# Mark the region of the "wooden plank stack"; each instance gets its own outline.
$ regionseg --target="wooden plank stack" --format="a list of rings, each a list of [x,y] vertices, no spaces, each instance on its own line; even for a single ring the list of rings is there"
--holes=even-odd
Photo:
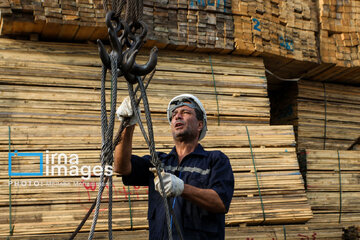
[[[40,43],[2,39],[0,53],[1,57],[0,64],[1,100],[0,104],[4,111],[0,118],[3,123],[20,124],[35,122],[88,125],[98,125],[100,113],[100,59],[97,55],[96,46],[92,45]],[[165,51],[160,51],[158,62],[157,71],[149,87],[149,98],[151,109],[154,114],[154,121],[166,122],[164,115],[169,100],[178,94],[186,92],[196,94],[203,100],[208,113],[210,122],[224,124],[268,124],[270,116],[269,101],[267,94],[264,67],[261,59],[253,58],[242,58],[234,56],[211,55]],[[126,82],[123,78],[119,83],[118,102],[128,95]],[[138,56],[139,63],[147,61],[146,53]]]
[[[118,240],[131,240],[135,239],[138,240],[148,240],[149,238],[148,230],[130,230],[132,231],[126,230],[114,230],[113,233],[113,238],[111,239]],[[28,240],[37,240],[41,239],[46,240],[57,240],[70,239],[71,235],[71,233],[58,233],[56,234],[33,234],[13,236],[9,237],[10,240],[22,240],[26,238]],[[101,240],[105,240],[109,239],[108,236],[108,232],[97,232],[97,230],[94,234],[94,238],[92,239]],[[88,237],[89,233],[84,232],[80,232],[75,239],[83,240],[88,239]]]
[[[360,151],[316,150],[308,149],[306,152],[307,170],[306,174],[307,184],[307,195],[315,216],[310,222],[312,223],[328,225],[335,224],[340,224],[344,226],[351,226],[360,222],[360,186],[359,182],[360,172]]]
[[[360,97],[360,88],[353,86],[327,83],[311,82],[302,80],[291,87],[287,87],[287,91],[280,97],[276,103],[274,102],[275,109],[273,113],[273,119],[277,119],[277,124],[292,124],[296,127],[297,141],[297,145],[298,149],[347,149],[353,145],[359,137],[360,123],[360,107],[359,103]]]
[[[143,19],[148,26],[149,34],[148,33],[149,46],[156,44],[161,47],[169,45],[181,49],[206,51],[215,52],[230,52],[233,48],[233,19],[231,13],[231,2],[221,0],[212,2],[200,1],[156,1],[148,0],[144,2],[144,14]],[[105,11],[101,0],[74,0],[42,1],[38,0],[34,1],[20,1],[10,0],[8,4],[4,4],[0,5],[2,23],[0,27],[2,35],[20,35],[39,34],[42,39],[55,40],[78,41],[102,39],[108,39],[107,29],[105,26]]]
[[[360,2],[356,1],[341,1],[319,0],[320,30],[320,52],[322,61],[326,63],[336,63],[336,65],[346,67],[356,67],[360,66],[360,56],[358,51],[358,47],[360,39],[359,31],[360,23],[360,18],[359,14],[360,10]]]
[[[202,143],[207,150],[220,149],[230,157],[236,180],[235,194],[230,211],[226,218],[227,225],[270,223],[295,223],[308,221],[312,216],[306,197],[295,153],[295,140],[292,126],[269,126],[269,109],[263,65],[260,59],[231,56],[188,54],[160,50],[159,62],[155,76],[148,89],[150,104],[154,123],[155,141],[158,150],[168,152],[173,145],[165,115],[167,101],[176,94],[187,92],[197,94],[204,104],[209,116],[209,131]],[[100,63],[95,46],[75,44],[42,43],[1,39],[0,79],[1,83],[0,100],[2,108],[0,134],[0,210],[0,235],[7,236],[9,225],[9,199],[8,154],[9,142],[12,153],[16,150],[20,153],[43,152],[45,167],[50,165],[46,161],[47,155],[64,153],[69,159],[77,154],[78,162],[68,162],[64,165],[69,168],[75,164],[92,170],[98,165],[101,145],[100,128],[100,97],[99,93],[100,77]],[[11,177],[12,220],[15,225],[15,235],[34,234],[67,233],[73,231],[84,215],[95,197],[98,178],[94,174],[89,181],[80,177],[88,177],[88,172],[79,171],[73,176],[64,177],[64,173],[39,177]],[[127,188],[122,185],[121,178],[117,177],[114,182],[114,194],[113,221],[115,230],[143,229],[147,227],[147,188],[138,186]],[[25,159],[13,156],[11,171],[16,172],[39,172],[39,160],[32,158]],[[148,154],[146,145],[137,127],[134,142],[134,153],[141,155]],[[97,231],[107,230],[106,215],[108,190],[106,188]],[[119,81],[119,102],[127,95],[125,82]],[[219,107],[218,113],[213,78],[216,83]],[[142,53],[139,57],[140,63],[147,59]],[[249,136],[251,140],[254,161],[251,156]],[[89,221],[83,230],[88,232],[90,225]],[[259,186],[256,181],[255,167],[258,175]],[[247,128],[239,125],[255,125]]]
[[[149,27],[149,37],[148,46],[154,45],[180,50],[229,53],[235,49],[234,53],[248,55],[269,54],[302,61],[335,64],[341,67],[355,67],[360,66],[360,57],[357,49],[359,44],[360,6],[359,1],[329,0],[306,1],[294,0],[288,1],[270,0],[238,0],[228,1],[224,0],[214,1],[194,0],[162,1],[145,0],[144,5],[144,20]],[[0,2],[1,21],[0,26],[0,35],[18,36],[23,35],[35,38],[37,33],[42,39],[53,40],[80,41],[103,39],[107,39],[107,30],[104,23],[105,12],[101,0],[46,0],[24,1],[10,0]]]
[[[307,224],[299,224],[297,225],[285,225],[263,226],[255,226],[239,227],[235,228],[227,227],[226,230],[226,239],[263,239],[270,240],[275,239],[279,240],[294,239],[311,239],[338,240],[342,238],[342,230],[341,226],[329,228]]]
[[[305,225],[294,225],[270,226],[225,227],[225,239],[262,239],[267,240],[276,239],[280,240],[291,239],[312,239],[337,240],[342,238],[342,231],[341,227],[323,228],[325,227],[314,227],[307,224]],[[112,238],[116,240],[144,239],[148,239],[148,230],[136,230],[134,231],[115,231]],[[66,233],[62,234],[49,234],[45,235],[41,234],[10,237],[11,240],[21,240],[25,238],[29,240],[46,239],[56,240],[69,239],[72,234]],[[95,232],[94,238],[104,240],[108,239],[107,232]],[[79,233],[77,239],[87,239],[88,235],[87,233]]]
[[[154,37],[150,39],[159,40],[161,44],[169,44],[173,46],[172,48],[189,50],[208,51],[212,52],[216,51],[225,52],[230,52],[233,48],[233,19],[231,15],[231,2],[221,0],[212,2],[189,0],[191,1],[156,1],[148,0],[144,2],[145,7],[144,14],[144,18],[149,19],[149,25],[153,26],[152,33]]]
[[[317,11],[315,2],[310,0],[304,1],[297,0],[293,1],[277,1],[233,0],[232,3],[232,11],[234,15],[235,35],[235,44],[236,48],[235,52],[242,54],[254,54],[265,53],[303,61],[317,62],[318,58],[315,34],[318,30],[317,25],[316,11]]]
[[[58,159],[54,154],[64,153],[67,157],[68,161],[66,165],[69,170],[71,166],[88,166],[92,169],[98,164],[101,142],[99,126],[55,125],[35,126],[11,126],[11,149],[20,152],[42,152],[44,159],[44,177],[12,177],[12,213],[15,226],[15,234],[37,234],[71,232],[79,222],[89,207],[96,194],[98,178],[94,176],[87,180],[82,179],[80,174],[65,178],[63,170],[59,176],[46,175],[46,168],[55,165],[50,161],[54,155],[56,165]],[[259,181],[259,188],[256,182],[256,178],[246,127],[238,127],[232,126],[229,132],[226,127],[210,125],[208,134],[202,143],[207,149],[221,149],[231,160],[235,177],[235,192],[230,210],[226,217],[226,224],[231,225],[237,225],[241,223],[255,224],[262,223],[295,223],[308,221],[312,216],[305,194],[301,176],[298,170],[298,166],[295,152],[293,131],[291,126],[249,126],[248,131],[250,135],[255,164]],[[114,197],[113,216],[114,230],[147,228],[147,188],[138,186],[128,188],[123,186],[119,177],[114,180]],[[1,154],[0,206],[2,210],[0,216],[0,233],[5,235],[9,225],[8,158],[6,154],[9,146],[8,127],[0,127]],[[167,125],[157,124],[155,129],[157,150],[169,152],[172,145],[172,140]],[[12,157],[12,172],[39,172],[39,160],[26,158]],[[148,154],[145,143],[137,127],[134,140],[135,154],[141,155]],[[107,229],[106,214],[107,205],[103,204],[97,228],[98,231]],[[69,163],[70,154],[78,154],[78,164]],[[91,223],[87,222],[83,230],[88,231]],[[106,204],[108,191],[106,188],[104,198]],[[263,201],[265,222],[262,210],[261,201]],[[49,162],[45,160],[48,154]],[[128,199],[131,192],[131,201]],[[131,214],[129,208],[131,204]],[[88,176],[86,172],[84,177]]]

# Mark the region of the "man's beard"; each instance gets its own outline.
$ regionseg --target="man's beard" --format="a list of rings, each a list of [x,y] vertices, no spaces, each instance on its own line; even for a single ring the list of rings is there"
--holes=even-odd
[[[181,142],[190,142],[194,140],[196,138],[197,134],[195,131],[191,131],[188,129],[183,130],[185,131],[179,132],[174,132],[172,133],[174,140]]]

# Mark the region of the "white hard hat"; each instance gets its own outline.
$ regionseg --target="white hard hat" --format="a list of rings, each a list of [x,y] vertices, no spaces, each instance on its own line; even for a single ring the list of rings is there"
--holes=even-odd
[[[188,106],[194,109],[197,109],[201,111],[203,115],[203,127],[200,133],[199,137],[199,141],[205,137],[207,129],[207,118],[205,109],[202,104],[198,98],[191,94],[182,94],[173,98],[169,103],[167,109],[167,118],[169,122],[170,125],[171,123],[172,112],[177,108],[183,106]],[[191,103],[186,103],[186,102],[190,102]]]

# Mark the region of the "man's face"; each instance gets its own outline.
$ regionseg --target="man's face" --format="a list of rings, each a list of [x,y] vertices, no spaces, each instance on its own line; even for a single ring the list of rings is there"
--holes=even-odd
[[[171,127],[172,133],[174,140],[182,142],[186,142],[191,141],[195,139],[198,139],[200,132],[203,126],[203,121],[201,121],[197,120],[195,111],[194,109],[187,106],[183,106],[178,108],[177,108],[172,112]]]

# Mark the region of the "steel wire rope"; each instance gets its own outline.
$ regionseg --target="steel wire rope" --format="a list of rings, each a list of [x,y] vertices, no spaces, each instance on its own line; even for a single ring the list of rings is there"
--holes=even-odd
[[[105,164],[112,165],[113,159],[113,148],[112,143],[113,133],[115,114],[117,91],[117,59],[112,55],[110,56],[111,64],[111,84],[112,82],[111,91],[111,106],[110,113],[109,122],[107,126],[102,126],[102,139],[106,139],[105,140],[102,145],[101,159],[102,171],[99,182],[99,188],[97,196],[95,210],[90,232],[89,235],[88,240],[92,240],[94,235],[96,225],[99,213],[100,206],[102,194],[106,184],[104,184]],[[101,93],[102,124],[104,124],[106,117],[106,111],[105,90],[106,89],[102,87],[105,86],[106,74],[102,74],[101,85],[102,86]],[[112,191],[109,190],[108,220],[109,234],[109,239],[112,240]],[[109,189],[112,188],[112,176],[109,176]]]
[[[97,202],[97,198],[95,198],[92,205],[77,228],[73,233],[69,239],[69,240],[73,240],[81,229],[91,214],[95,207]],[[130,119],[129,118],[125,118],[121,123],[121,125],[117,134],[115,138],[114,137],[113,149],[119,143],[121,136],[121,134],[125,128],[128,124]],[[105,133],[107,125],[106,104],[104,104],[102,108],[101,109],[101,121],[102,133]],[[107,70],[105,66],[102,67],[101,88],[105,90],[105,86],[106,72]],[[145,88],[147,88],[149,83],[152,79],[155,72],[155,69],[151,74],[147,81]],[[103,183],[106,186],[107,181],[109,180],[109,176],[106,176]],[[102,95],[101,93],[101,98],[105,102],[105,93],[104,91]],[[105,142],[105,134],[102,134],[102,142]],[[139,98],[136,103],[136,107],[139,103],[141,99]],[[138,91],[139,87],[135,88],[135,93]],[[147,76],[144,76],[144,80],[145,78]]]
[[[161,195],[164,203],[168,234],[169,239],[172,240],[172,233],[170,223],[171,225],[170,214],[170,210],[169,205],[167,200],[162,177],[161,172],[161,164],[156,153],[153,133],[151,117],[149,106],[147,98],[146,91],[140,77],[137,77],[138,81],[138,85],[140,89],[143,102],[145,115],[148,130],[147,134],[139,114],[138,111],[134,111],[136,117],[138,121],[138,124],[140,128],[144,138],[149,148],[151,157],[151,162],[156,169],[160,184],[162,193]],[[133,85],[127,81],[129,94],[131,100],[131,104],[134,110],[135,104],[135,100],[133,88]]]

